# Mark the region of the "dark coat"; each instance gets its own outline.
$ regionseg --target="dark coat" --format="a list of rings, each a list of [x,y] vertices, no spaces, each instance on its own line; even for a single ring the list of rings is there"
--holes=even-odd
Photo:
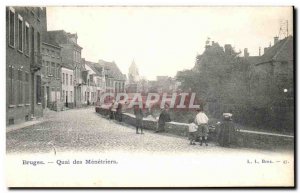
[[[120,113],[122,112],[122,106],[124,106],[120,103],[119,102],[116,110],[119,114]]]
[[[143,117],[143,112],[141,108],[134,108],[134,114],[136,117],[136,119],[140,119],[140,121]]]
[[[165,122],[170,122],[171,120],[169,113],[165,110],[163,110],[160,115],[159,118],[158,123],[160,126],[164,126],[165,124]]]
[[[234,125],[234,123],[230,120],[224,120],[222,124],[220,125],[220,129],[218,139],[218,143],[222,146],[228,146],[233,143],[235,142],[236,135],[236,131]]]

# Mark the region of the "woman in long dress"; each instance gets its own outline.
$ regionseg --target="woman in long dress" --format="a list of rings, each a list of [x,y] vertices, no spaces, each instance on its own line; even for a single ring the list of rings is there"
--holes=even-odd
[[[233,122],[232,121],[232,114],[228,113],[224,113],[223,116],[223,121],[220,126],[220,131],[218,139],[218,142],[221,146],[226,147],[231,146],[229,145],[235,143],[235,127]]]

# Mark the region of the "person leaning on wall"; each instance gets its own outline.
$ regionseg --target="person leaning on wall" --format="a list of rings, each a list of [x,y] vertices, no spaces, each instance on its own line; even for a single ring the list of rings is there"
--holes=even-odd
[[[166,122],[170,122],[171,120],[169,112],[169,107],[166,103],[165,105],[161,112],[159,116],[158,125],[156,130],[155,133],[161,132],[165,131],[165,124]]]

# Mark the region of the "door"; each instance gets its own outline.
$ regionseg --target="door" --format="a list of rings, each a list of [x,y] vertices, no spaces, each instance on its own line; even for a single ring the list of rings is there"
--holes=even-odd
[[[65,104],[66,102],[66,107],[68,107],[68,91],[66,91],[66,97]]]

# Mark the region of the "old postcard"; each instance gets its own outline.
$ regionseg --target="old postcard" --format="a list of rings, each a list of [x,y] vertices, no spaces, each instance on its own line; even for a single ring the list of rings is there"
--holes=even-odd
[[[213,187],[294,187],[295,99],[293,12],[293,6],[261,7],[221,6],[52,6],[6,6],[6,182],[8,187]]]

